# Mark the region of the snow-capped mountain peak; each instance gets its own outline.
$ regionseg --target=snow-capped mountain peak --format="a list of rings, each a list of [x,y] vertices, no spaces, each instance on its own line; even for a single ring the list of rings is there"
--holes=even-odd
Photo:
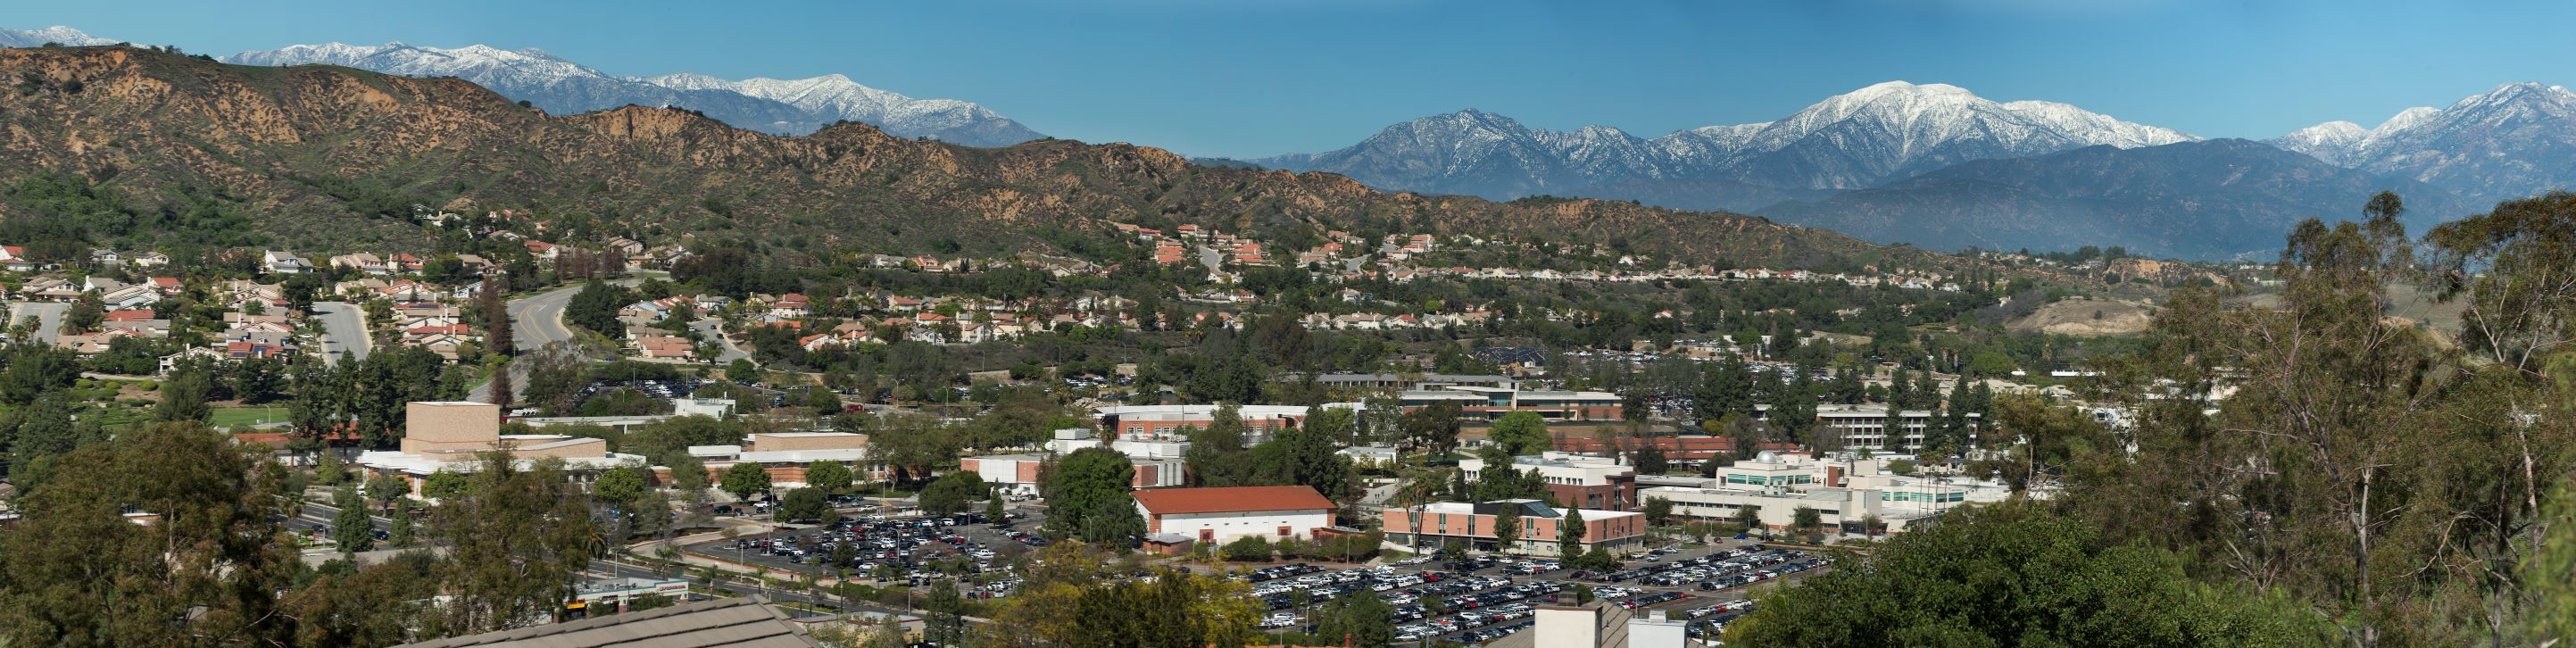
[[[1045,137],[974,103],[942,99],[918,99],[861,85],[841,73],[793,80],[759,78],[735,81],[686,72],[650,77],[613,76],[538,48],[505,49],[482,44],[447,49],[393,42],[375,47],[336,43],[291,46],[275,50],[243,52],[223,59],[230,63],[259,65],[332,64],[397,74],[459,77],[553,112],[582,112],[630,104],[687,107],[740,127],[797,135],[837,121],[865,122],[902,137],[925,136],[968,145],[1002,146]]]
[[[85,46],[112,45],[119,41],[92,36],[81,31],[67,26],[57,25],[34,30],[0,29],[0,47],[39,47],[47,43],[55,43],[71,46]]]
[[[1689,128],[1646,140],[1605,125],[1558,131],[1528,128],[1504,116],[1473,109],[1412,120],[1389,127],[1352,147],[1325,153],[1288,155],[1254,161],[1269,167],[1339,172],[1382,187],[1406,190],[1457,192],[1504,198],[1547,192],[1587,192],[1603,185],[1669,180],[1733,189],[1751,187],[1744,199],[1768,201],[1818,190],[1867,186],[1909,173],[1968,160],[2035,155],[2094,145],[2137,147],[2195,140],[2188,134],[2121,121],[2064,104],[2044,102],[1995,103],[1954,85],[1889,81],[1830,97],[1774,122]],[[1740,208],[1748,203],[1718,203]]]

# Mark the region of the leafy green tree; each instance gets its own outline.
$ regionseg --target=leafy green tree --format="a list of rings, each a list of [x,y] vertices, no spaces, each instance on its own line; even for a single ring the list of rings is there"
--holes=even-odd
[[[410,482],[403,476],[388,474],[372,476],[366,479],[364,486],[366,498],[380,508],[388,506],[396,500],[407,497],[410,492]]]
[[[1488,434],[1491,441],[1501,446],[1512,455],[1530,455],[1553,449],[1553,438],[1548,429],[1546,421],[1534,411],[1512,411],[1494,422]]]
[[[649,488],[643,468],[634,466],[620,466],[601,472],[591,485],[591,494],[597,499],[607,502],[624,503],[633,502]]]
[[[1761,506],[1757,504],[1745,504],[1739,506],[1736,512],[1735,521],[1749,533],[1765,531],[1765,526],[1760,515]]]
[[[954,515],[968,510],[970,500],[981,497],[985,492],[985,484],[978,473],[960,470],[951,472],[934,481],[922,490],[919,497],[920,507],[924,512],[934,515]]]
[[[990,524],[998,525],[1002,524],[1007,512],[1005,500],[999,493],[995,493],[987,499],[986,507],[984,512],[985,518]]]
[[[1658,497],[1648,497],[1645,502],[1643,509],[1643,514],[1649,525],[1658,527],[1670,525],[1673,520],[1674,502],[1666,498]]]
[[[963,640],[965,628],[963,617],[965,605],[954,580],[943,578],[933,583],[923,606],[928,613],[925,617],[924,639],[940,646],[959,645]]]
[[[1498,551],[1509,553],[1515,548],[1522,535],[1522,516],[1519,505],[1504,506],[1502,511],[1496,515],[1494,522],[1494,533]]]
[[[447,470],[440,470],[425,477],[421,489],[423,497],[443,500],[464,495],[470,486],[470,480],[465,474]]]
[[[1094,512],[1134,507],[1131,487],[1134,477],[1134,467],[1126,455],[1108,448],[1093,447],[1078,450],[1066,456],[1044,474],[1043,495],[1049,505],[1046,527],[1049,536],[1060,539],[1082,536],[1087,527],[1085,517]]]
[[[767,492],[771,487],[771,477],[764,467],[755,462],[743,462],[735,464],[724,472],[719,487],[739,500],[748,500],[752,495]]]
[[[833,510],[826,497],[818,488],[798,488],[787,492],[777,509],[776,519],[787,521],[820,519]]]
[[[1135,547],[1147,530],[1146,524],[1133,502],[1132,495],[1098,499],[1091,502],[1081,517],[1082,528],[1079,537],[1082,541],[1125,549]]]
[[[1814,540],[1822,525],[1820,510],[1806,506],[1799,506],[1793,512],[1793,528],[1810,540]]]
[[[337,490],[335,502],[338,512],[333,519],[332,530],[334,540],[343,554],[352,554],[367,551],[372,548],[374,528],[366,506],[357,488],[345,486]]]
[[[1458,419],[1462,409],[1456,402],[1443,400],[1405,413],[1400,422],[1406,445],[1436,453],[1446,453],[1456,448],[1459,429]]]
[[[2036,506],[2010,504],[1957,509],[1940,526],[1896,536],[1869,555],[1838,558],[1836,568],[1792,586],[1773,589],[1758,597],[1755,611],[1727,627],[1724,639],[1730,645],[2110,645],[2139,646],[2260,645],[2280,646],[2341,644],[2323,618],[2281,598],[2191,582],[2171,553],[2133,543],[2113,544],[2092,525],[2047,513]]]
[[[277,592],[294,586],[301,559],[278,538],[286,532],[279,505],[286,479],[281,467],[241,451],[227,436],[193,422],[139,426],[122,432],[117,444],[90,444],[62,456],[44,486],[23,493],[15,504],[25,517],[0,536],[0,636],[7,644],[34,646],[175,646],[290,643],[295,640],[295,619],[276,613]],[[153,524],[135,524],[123,515],[128,506],[157,515]]]
[[[11,344],[7,350],[7,368],[0,372],[0,403],[12,405],[26,405],[35,402],[44,394],[73,384],[80,374],[78,358],[71,350],[55,347],[49,344],[30,344]]]
[[[632,300],[630,291],[593,278],[565,306],[563,317],[565,322],[617,340],[625,335],[623,323],[618,317],[618,311]]]
[[[388,545],[398,548],[407,548],[416,542],[418,532],[416,519],[409,506],[396,506],[390,513],[391,520],[388,535]]]
[[[1272,554],[1271,544],[1258,535],[1246,535],[1223,545],[1222,553],[1226,559],[1236,561],[1262,561],[1270,559]]]
[[[1317,631],[1324,643],[1339,642],[1344,645],[1362,648],[1383,648],[1393,642],[1394,635],[1393,610],[1381,597],[1353,595],[1337,597],[1327,604],[1320,615],[1321,623]]]
[[[848,490],[854,478],[852,472],[842,463],[835,461],[818,461],[808,467],[806,474],[806,480],[809,485],[826,493],[842,493]]]
[[[558,459],[541,459],[524,468],[505,453],[484,453],[479,469],[470,474],[462,494],[434,508],[434,534],[447,548],[447,567],[442,579],[452,597],[444,606],[446,625],[456,633],[473,633],[544,622],[563,600],[567,586],[602,550],[585,496]]]

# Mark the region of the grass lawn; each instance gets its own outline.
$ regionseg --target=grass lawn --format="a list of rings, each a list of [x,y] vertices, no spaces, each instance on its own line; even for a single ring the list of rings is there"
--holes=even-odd
[[[209,424],[218,428],[235,428],[247,431],[251,426],[264,422],[273,423],[286,421],[289,415],[288,407],[277,405],[221,407],[212,409]]]

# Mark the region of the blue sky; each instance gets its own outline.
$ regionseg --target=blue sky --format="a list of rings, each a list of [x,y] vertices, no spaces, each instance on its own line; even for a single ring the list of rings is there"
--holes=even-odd
[[[2044,99],[2205,136],[2264,138],[2333,118],[2371,125],[2411,105],[2442,105],[2509,81],[2576,85],[2576,41],[2556,28],[2576,21],[2576,3],[2505,0],[2454,2],[2259,0],[1862,0],[1643,2],[1364,0],[1155,0],[878,2],[448,1],[431,3],[121,0],[14,7],[0,25],[19,29],[66,24],[99,36],[218,54],[318,42],[539,47],[617,75],[691,71],[731,78],[844,74],[869,85],[913,96],[973,100],[1051,135],[1091,141],[1129,141],[1200,155],[1254,156],[1344,147],[1393,122],[1472,106],[1553,130],[1603,123],[1646,137],[1688,127],[1772,120],[1829,95],[1885,80],[1951,83],[1996,100]]]

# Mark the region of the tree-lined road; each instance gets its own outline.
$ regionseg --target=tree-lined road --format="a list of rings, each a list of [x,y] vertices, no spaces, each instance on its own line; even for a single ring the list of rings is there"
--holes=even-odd
[[[579,293],[583,286],[575,285],[563,287],[508,301],[506,308],[512,320],[513,342],[522,355],[556,342],[569,342],[575,340],[575,335],[563,318],[566,308],[573,297]],[[510,369],[512,373],[513,400],[527,388],[527,372],[523,363],[513,362]],[[470,390],[468,400],[490,403],[490,383],[486,381]],[[629,278],[611,282],[617,285],[631,287],[640,283],[638,279]]]

